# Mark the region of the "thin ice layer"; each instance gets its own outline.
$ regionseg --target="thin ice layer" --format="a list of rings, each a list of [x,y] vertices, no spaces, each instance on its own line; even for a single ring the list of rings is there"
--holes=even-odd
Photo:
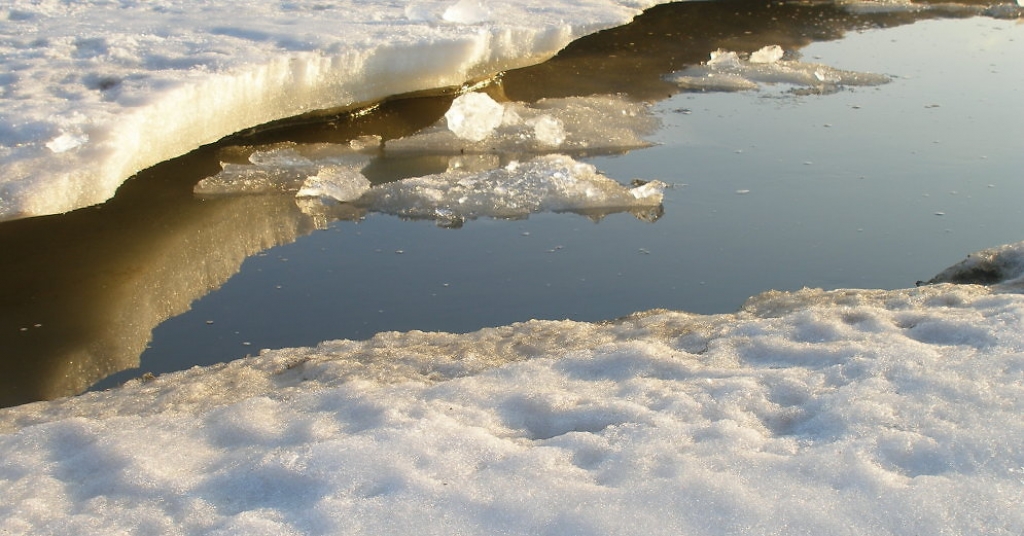
[[[590,534],[1020,534],[1023,530],[1024,425],[1024,296],[975,285],[938,284],[915,289],[772,292],[753,298],[736,314],[706,316],[656,310],[611,322],[532,321],[460,335],[416,332],[379,334],[366,341],[331,341],[312,348],[275,350],[229,364],[174,373],[106,392],[0,410],[0,495],[0,530],[12,533],[481,534],[529,534],[585,531]]]
[[[455,85],[497,72],[542,61],[579,36],[627,22],[651,1],[591,0],[583,3],[518,0],[487,5],[447,0],[420,0],[398,3],[345,0],[334,2],[193,1],[171,0],[109,2],[100,0],[68,2],[12,0],[0,10],[0,220],[67,211],[107,200],[121,183],[135,172],[246,128],[316,110],[348,106],[394,94]]]
[[[831,93],[845,86],[872,86],[887,83],[890,77],[879,74],[843,70],[820,64],[784,59],[784,51],[775,44],[762,48],[747,56],[721,49],[711,53],[709,60],[702,65],[689,67],[666,77],[683,89],[697,91],[738,91],[759,89],[764,85],[782,84],[820,93]]]

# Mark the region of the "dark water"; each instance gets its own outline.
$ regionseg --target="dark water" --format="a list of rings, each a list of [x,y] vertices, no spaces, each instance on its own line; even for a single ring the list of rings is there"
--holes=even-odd
[[[850,14],[827,5],[714,2],[677,4],[654,9],[632,25],[582,40],[545,65],[506,74],[494,90],[513,100],[615,93],[654,103],[662,124],[650,149],[584,159],[616,180],[659,179],[675,186],[666,191],[663,216],[652,224],[625,213],[594,220],[575,214],[539,214],[517,221],[480,219],[454,230],[380,214],[332,222],[319,231],[288,196],[256,196],[200,200],[191,195],[192,184],[219,171],[219,161],[275,141],[343,143],[361,134],[403,137],[440,119],[452,96],[396,100],[364,115],[341,115],[329,121],[242,136],[141,173],[106,205],[65,215],[0,224],[1,271],[7,281],[0,303],[1,405],[74,394],[107,376],[97,387],[108,387],[137,376],[220,362],[269,348],[306,345],[337,338],[364,338],[383,330],[440,330],[462,332],[534,318],[600,320],[660,307],[707,313],[736,311],[747,297],[769,289],[910,287],[978,249],[1021,240],[1024,217],[1024,103],[1018,91],[1024,84],[1024,27],[1014,21],[949,12]],[[803,59],[846,69],[890,74],[891,84],[824,95],[792,93],[778,87],[743,93],[684,93],[662,76],[703,60],[718,47],[749,52],[770,43],[801,52]],[[428,157],[375,161],[371,179],[379,181],[439,171],[445,163]]]

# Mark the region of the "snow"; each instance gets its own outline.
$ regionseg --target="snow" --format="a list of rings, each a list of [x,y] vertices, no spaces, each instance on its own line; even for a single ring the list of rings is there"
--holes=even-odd
[[[119,389],[0,410],[0,534],[51,534],[999,534],[1024,534],[1024,300],[1024,242],[978,252],[915,289],[770,292],[752,298],[735,314],[705,315],[657,310],[599,323],[537,320],[462,334],[388,331],[363,341],[328,340],[315,347],[264,350],[257,357],[136,380]],[[573,37],[629,18],[639,3],[595,1],[587,3],[371,2],[70,2],[16,0],[0,10],[0,177],[0,219],[55,212],[101,201],[133,171],[245,127],[315,109],[350,105],[400,91],[454,84],[549,54]],[[664,186],[656,182],[626,187],[573,157],[577,153],[643,145],[644,105],[596,98],[500,104],[502,121],[477,142],[441,125],[405,140],[360,139],[344,146],[280,146],[255,152],[197,185],[197,195],[295,194],[300,205],[315,202],[452,222],[479,217],[522,217],[534,211],[656,206]],[[682,76],[801,84],[848,74],[796,62],[768,48],[748,58],[724,51],[704,70]],[[413,154],[443,146],[452,152],[448,172],[375,186],[359,172],[373,153]],[[779,68],[802,71],[797,83]]]
[[[654,0],[589,0],[585,2],[553,2],[526,0],[485,4],[477,0],[416,0],[409,2],[382,2],[366,0],[265,2],[256,0],[57,1],[13,0],[0,8],[0,177],[0,220],[65,212],[109,199],[120,184],[138,171],[249,127],[314,111],[355,106],[395,94],[458,85],[505,70],[542,61],[582,35],[627,22]]]
[[[608,322],[534,321],[468,333],[381,333],[366,341],[327,341],[316,347],[263,351],[259,357],[132,382],[120,389],[1,410],[0,531],[9,533],[258,534],[494,534],[633,534],[1019,534],[1024,528],[1024,421],[1024,297],[990,277],[995,286],[940,283],[912,289],[771,292],[752,298],[738,313],[708,316],[655,310]],[[1005,267],[1002,277],[1018,277],[1024,268],[1024,242],[970,256]]]

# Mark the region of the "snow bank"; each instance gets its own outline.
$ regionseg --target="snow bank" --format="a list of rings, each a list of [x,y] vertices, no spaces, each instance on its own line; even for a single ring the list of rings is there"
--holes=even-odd
[[[248,127],[317,110],[349,106],[394,94],[455,85],[503,70],[543,61],[579,36],[627,22],[653,0],[596,0],[556,3],[527,0],[483,4],[475,1],[421,0],[405,3],[346,0],[335,2],[188,1],[174,0],[109,2],[97,0],[71,2],[16,0],[0,8],[0,168],[0,220],[72,210],[106,200],[133,173]]]
[[[872,86],[887,83],[890,79],[885,75],[842,70],[819,64],[784,59],[784,51],[776,44],[758,50],[745,57],[736,52],[721,49],[711,53],[709,60],[702,65],[690,67],[668,76],[668,80],[685,90],[706,91],[739,91],[760,89],[762,84],[795,86],[799,92],[810,90],[819,93],[832,93],[845,86]]]
[[[258,357],[134,382],[118,390],[0,410],[0,495],[0,532],[50,533],[443,534],[643,533],[648,534],[1020,534],[1024,527],[1024,450],[1024,296],[977,285],[934,284],[914,289],[771,292],[751,299],[739,313],[709,316],[655,310],[610,322],[534,321],[461,335],[438,333],[382,333],[367,341],[328,341],[317,347],[265,351]]]

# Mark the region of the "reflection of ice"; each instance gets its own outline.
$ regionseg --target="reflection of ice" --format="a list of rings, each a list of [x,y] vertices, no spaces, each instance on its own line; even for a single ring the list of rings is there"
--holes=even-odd
[[[783,59],[784,53],[780,46],[772,45],[763,48],[749,55],[746,59],[736,52],[723,50],[712,52],[709,60],[702,65],[690,67],[671,75],[667,78],[684,89],[700,91],[734,91],[759,89],[762,84],[782,84],[809,89],[819,93],[828,93],[836,91],[844,86],[872,86],[887,83],[890,79],[885,75],[842,70],[824,65]]]
[[[664,184],[656,180],[630,189],[602,175],[591,165],[579,162],[563,155],[546,155],[522,163],[514,162],[503,168],[485,171],[452,171],[440,174],[402,180],[374,187],[358,202],[372,210],[415,219],[433,219],[444,225],[460,225],[463,221],[484,217],[517,219],[525,217],[532,213],[570,211],[576,212],[611,211],[658,208],[661,204]]]

